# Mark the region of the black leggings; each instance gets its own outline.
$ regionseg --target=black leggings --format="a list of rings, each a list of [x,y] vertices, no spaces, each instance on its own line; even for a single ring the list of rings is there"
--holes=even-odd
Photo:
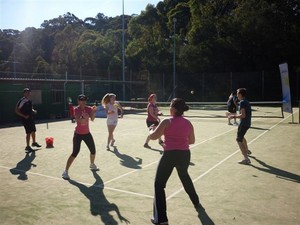
[[[166,210],[166,198],[164,189],[169,178],[175,166],[179,177],[187,194],[189,195],[190,199],[194,205],[199,204],[199,198],[196,192],[192,181],[188,173],[188,169],[190,161],[190,151],[176,150],[169,151],[165,151],[162,156],[158,166],[155,179],[155,183],[154,210],[153,212],[154,220],[157,223],[168,221]]]
[[[71,155],[75,158],[78,154],[79,153],[82,140],[84,141],[90,151],[90,152],[92,155],[96,154],[96,151],[94,141],[92,136],[91,133],[85,134],[80,134],[74,133],[73,140],[73,151]]]

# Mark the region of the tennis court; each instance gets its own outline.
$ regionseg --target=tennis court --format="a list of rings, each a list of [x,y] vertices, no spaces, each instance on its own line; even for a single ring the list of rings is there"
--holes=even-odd
[[[157,163],[162,153],[162,147],[155,141],[150,141],[151,149],[142,148],[148,132],[145,121],[146,113],[142,109],[138,113],[125,115],[119,122],[115,131],[116,147],[106,151],[107,128],[105,118],[96,118],[94,122],[90,122],[90,128],[96,144],[97,154],[95,162],[101,170],[93,173],[89,169],[89,151],[83,143],[79,154],[69,171],[70,181],[63,180],[61,176],[72,147],[72,139],[75,124],[67,120],[37,124],[37,141],[43,144],[42,148],[30,154],[24,154],[25,140],[24,127],[17,126],[0,129],[2,140],[0,144],[0,175],[1,179],[0,206],[0,225],[29,224],[98,224],[112,225],[119,224],[145,225],[151,224],[153,193],[153,184]],[[173,225],[215,225],[294,225],[300,223],[300,163],[300,124],[290,124],[292,120],[291,114],[285,114],[285,118],[281,118],[281,109],[277,107],[253,107],[252,127],[246,136],[252,154],[251,165],[241,165],[236,162],[242,158],[235,140],[237,126],[229,126],[223,110],[193,109],[185,113],[194,125],[196,141],[191,147],[192,157],[189,171],[206,212],[197,212],[184,191],[175,170],[169,180],[166,189],[169,223]],[[54,137],[54,148],[45,148],[45,137]],[[295,107],[293,116],[298,123],[299,110]],[[164,115],[168,114],[167,108],[163,108]]]

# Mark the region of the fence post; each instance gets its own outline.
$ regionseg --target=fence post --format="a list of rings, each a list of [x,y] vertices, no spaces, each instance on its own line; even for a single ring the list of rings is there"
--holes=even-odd
[[[264,101],[264,77],[265,73],[264,75],[264,69],[262,72],[262,101]]]

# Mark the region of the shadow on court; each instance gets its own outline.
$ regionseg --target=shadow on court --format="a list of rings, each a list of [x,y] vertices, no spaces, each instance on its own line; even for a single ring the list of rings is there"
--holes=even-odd
[[[30,152],[26,153],[25,157],[19,162],[17,164],[15,168],[10,169],[11,174],[15,175],[19,175],[18,178],[20,180],[27,180],[28,178],[27,174],[25,173],[31,169],[31,167],[37,167],[35,166],[37,165],[32,163],[36,156],[35,151]]]
[[[263,130],[271,130],[268,128],[255,127],[251,126],[250,129]]]
[[[116,146],[114,146],[114,150],[113,151],[109,150],[107,150],[115,154],[120,160],[120,164],[126,167],[136,169],[141,169],[142,159],[137,157],[136,158],[136,159],[126,154],[124,154],[120,153]]]
[[[203,208],[199,208],[201,209],[197,209],[198,214],[198,218],[199,218],[202,225],[215,225],[215,224],[211,219]]]
[[[97,216],[99,215],[102,222],[107,225],[115,225],[120,224],[113,217],[110,213],[112,211],[116,212],[121,223],[125,222],[125,224],[130,224],[130,223],[127,219],[122,216],[117,205],[109,202],[103,192],[104,185],[102,180],[96,171],[92,171],[95,179],[95,183],[93,185],[89,187],[80,183],[79,183],[74,180],[69,180],[69,183],[79,188],[79,189],[85,196],[90,202],[90,211],[93,216]]]
[[[292,173],[289,172],[272,166],[260,160],[255,157],[253,157],[249,156],[253,159],[256,160],[259,164],[263,166],[264,167],[259,167],[252,164],[249,164],[253,167],[261,171],[276,175],[276,177],[287,180],[300,183],[300,176],[296,174]]]

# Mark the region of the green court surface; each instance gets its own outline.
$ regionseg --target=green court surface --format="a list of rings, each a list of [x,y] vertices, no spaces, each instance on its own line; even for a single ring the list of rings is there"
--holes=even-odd
[[[89,151],[83,142],[80,152],[69,171],[70,181],[63,180],[61,177],[66,161],[72,150],[72,140],[75,124],[68,120],[37,124],[37,141],[44,146],[31,154],[25,154],[25,134],[23,126],[18,126],[0,129],[1,138],[0,147],[0,174],[1,180],[0,203],[0,225],[30,224],[81,225],[110,225],[123,224],[142,225],[151,224],[154,178],[157,165],[162,153],[162,148],[157,141],[150,141],[151,149],[145,149],[143,145],[148,133],[145,122],[146,114],[142,111],[136,114],[126,114],[119,122],[115,131],[116,147],[106,151],[106,142],[107,136],[106,119],[96,118],[94,122],[90,122],[90,127],[97,149],[96,163],[101,170],[92,173],[89,168]],[[280,107],[253,107],[252,128],[248,130],[246,137],[252,154],[251,165],[241,165],[237,163],[242,157],[235,140],[237,126],[229,126],[223,110],[191,110],[185,113],[195,127],[196,143],[191,146],[192,157],[189,172],[206,212],[197,212],[183,189],[175,169],[166,186],[168,216],[170,225],[246,225],[295,225],[300,223],[300,126],[298,122],[299,110],[294,108],[294,119],[297,123],[292,123],[292,115],[285,113],[285,118],[281,118]],[[54,137],[54,148],[45,148],[45,137]],[[163,109],[165,116],[169,110]]]

